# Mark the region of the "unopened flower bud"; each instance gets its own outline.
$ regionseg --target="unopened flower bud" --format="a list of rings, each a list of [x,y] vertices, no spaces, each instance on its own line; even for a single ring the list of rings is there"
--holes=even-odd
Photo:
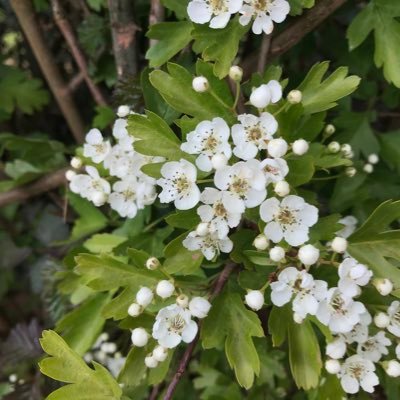
[[[202,76],[198,76],[200,77],[195,77],[192,82],[192,86],[195,91],[198,92],[206,92],[209,88],[209,83],[206,77]]]
[[[211,305],[208,300],[202,297],[193,297],[189,303],[189,310],[193,316],[198,318],[201,319],[206,317],[211,307]]]
[[[267,249],[269,245],[269,241],[265,235],[264,234],[260,234],[255,238],[253,242],[253,246],[258,250],[263,250]]]
[[[151,354],[147,356],[146,356],[144,360],[146,367],[151,368],[156,368],[158,366],[158,362]]]
[[[80,169],[81,168],[83,164],[81,159],[78,157],[73,157],[70,162],[70,164],[73,168],[78,169]]]
[[[368,163],[363,166],[363,171],[367,173],[367,174],[371,174],[373,172],[374,168],[372,164]]]
[[[94,192],[91,199],[95,206],[99,207],[103,205],[104,205],[107,200],[107,196],[104,192],[98,191]]]
[[[271,248],[269,252],[269,256],[273,262],[278,262],[282,261],[285,257],[285,251],[282,247],[278,246],[274,246],[276,247]]]
[[[229,77],[234,81],[239,82],[242,80],[243,74],[243,70],[241,67],[234,65],[235,66],[231,66],[229,70]]]
[[[216,154],[211,158],[211,162],[214,169],[217,170],[227,165],[228,161],[227,157],[223,154]]]
[[[142,310],[142,308],[139,304],[135,303],[133,303],[129,306],[128,310],[128,314],[132,317],[136,317],[141,314]]]
[[[269,141],[267,148],[270,156],[275,158],[279,158],[285,155],[288,149],[288,145],[286,141],[284,139],[280,138],[276,138]]]
[[[345,355],[346,351],[347,348],[346,343],[342,338],[338,338],[327,344],[326,350],[326,354],[330,357],[334,359],[341,359]]]
[[[355,176],[357,172],[356,168],[352,167],[348,167],[347,169],[346,167],[345,174],[349,177],[353,177]]]
[[[206,236],[209,231],[208,223],[204,222],[200,222],[202,223],[199,223],[196,229],[196,233],[200,236]]]
[[[335,237],[332,242],[331,245],[332,250],[337,253],[344,253],[347,249],[348,244],[347,240],[343,238],[338,236],[339,237]]]
[[[144,347],[148,342],[148,338],[149,336],[146,330],[145,329],[140,327],[141,328],[137,328],[133,329],[131,336],[131,340],[134,346],[140,347]]]
[[[115,352],[117,349],[117,347],[115,343],[111,342],[106,342],[102,344],[100,350],[108,354],[110,354],[115,353]]]
[[[149,305],[152,301],[154,296],[153,292],[150,288],[146,287],[141,287],[143,288],[140,288],[136,295],[136,301],[140,306],[145,307]]]
[[[146,262],[146,268],[150,270],[154,270],[156,269],[161,265],[159,260],[155,257],[150,257]]]
[[[328,136],[333,135],[331,134],[335,133],[336,129],[334,125],[333,124],[330,124],[326,125],[326,126],[324,130],[325,134]]]
[[[292,149],[293,153],[300,156],[306,154],[309,149],[309,145],[307,141],[303,139],[299,139],[292,143]]]
[[[156,361],[161,362],[165,361],[168,355],[168,349],[167,349],[160,345],[159,345],[155,347],[153,351],[153,357]]]
[[[260,109],[265,107],[269,104],[271,97],[270,92],[267,86],[268,85],[262,85],[253,90],[250,96],[250,103],[255,107]]]
[[[247,294],[245,296],[245,303],[252,309],[256,311],[260,310],[262,307],[264,303],[264,293],[258,290],[249,290]]]
[[[368,162],[371,164],[377,164],[379,161],[379,157],[378,155],[373,153],[368,156]]]
[[[175,289],[174,285],[169,281],[167,280],[161,280],[163,281],[159,281],[156,288],[156,294],[160,297],[164,299],[169,298],[174,293]]]
[[[375,287],[382,296],[386,296],[390,294],[392,292],[393,288],[393,284],[389,279],[385,278],[381,278],[379,279],[373,279],[373,281],[372,282]]]
[[[346,143],[341,145],[341,150],[342,152],[345,156],[351,154],[352,152],[352,148],[350,144],[349,144]]]
[[[181,294],[176,298],[176,302],[180,307],[185,308],[187,307],[189,303],[189,299],[187,295],[183,294]]]
[[[312,245],[308,244],[303,246],[299,249],[298,256],[299,259],[304,265],[309,266],[314,264],[318,261],[320,253],[319,249],[318,249]]]
[[[275,193],[281,197],[283,197],[289,194],[290,192],[290,187],[287,181],[280,181],[275,184],[274,189]]]
[[[331,142],[330,142],[328,146],[328,151],[331,153],[338,153],[340,151],[340,147],[341,148],[339,143],[335,141]]]
[[[287,98],[287,99],[290,104],[297,104],[301,102],[302,100],[302,92],[299,90],[292,90],[288,93]]]
[[[299,324],[303,323],[304,319],[304,317],[299,315],[298,313],[294,313],[293,315],[293,319],[295,323]]]
[[[383,364],[384,368],[388,376],[392,377],[396,378],[400,376],[400,363],[396,360],[389,360],[391,361],[383,362]]]
[[[332,359],[330,359],[325,362],[325,368],[329,374],[336,374],[340,372],[341,368],[339,361]]]
[[[379,328],[384,329],[390,324],[390,319],[388,315],[382,312],[378,312],[374,317],[374,321],[375,325]]]
[[[9,382],[12,383],[16,383],[18,379],[18,376],[15,374],[11,374],[9,377]]]
[[[121,118],[123,118],[130,114],[130,107],[127,105],[122,105],[118,107],[117,112],[117,116]]]

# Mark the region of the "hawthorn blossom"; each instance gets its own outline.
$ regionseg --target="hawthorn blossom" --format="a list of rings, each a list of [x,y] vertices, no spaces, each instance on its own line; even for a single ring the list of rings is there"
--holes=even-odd
[[[300,271],[293,267],[287,267],[279,274],[277,282],[271,282],[271,300],[274,305],[280,307],[288,303],[292,298],[294,296],[292,307],[296,317],[301,320],[305,318],[307,314],[315,315],[318,309],[319,303],[325,298],[327,290],[327,282],[319,280],[314,280],[312,275],[305,270]]]
[[[241,219],[241,216],[244,211],[244,207],[242,202],[228,192],[220,191],[214,188],[208,187],[202,193],[199,200],[205,204],[198,207],[197,213],[200,217],[202,222],[207,222],[209,231],[212,234],[216,233],[219,239],[225,238],[229,232],[229,228],[237,227]]]
[[[134,138],[128,133],[127,128],[127,120],[123,118],[118,118],[114,123],[112,132],[117,141],[119,146],[125,150],[128,151],[133,150],[133,148]]]
[[[387,313],[390,319],[390,322],[387,328],[389,332],[398,337],[400,337],[400,302],[398,301],[393,301],[389,307]]]
[[[190,311],[175,304],[162,308],[157,314],[152,333],[153,338],[157,340],[159,344],[165,348],[174,348],[179,345],[181,341],[188,343],[192,342],[197,334],[198,328],[196,322],[192,320]]]
[[[109,170],[111,176],[115,176],[119,178],[124,178],[133,168],[134,163],[137,158],[137,153],[135,153],[131,150],[127,150],[124,146],[118,144],[113,146],[109,153],[104,161],[104,167]]]
[[[264,33],[269,34],[274,30],[273,22],[280,23],[284,21],[290,10],[290,4],[285,0],[243,0],[246,1],[240,11],[242,15],[239,20],[240,24],[245,25],[249,24],[249,23],[253,17],[255,18],[252,27],[253,33],[258,34]]]
[[[386,337],[384,332],[380,331],[375,335],[369,338],[364,342],[358,344],[357,350],[357,354],[364,358],[372,361],[377,363],[381,359],[382,355],[386,355],[389,353],[387,347],[391,345],[391,340]]]
[[[101,133],[98,129],[91,129],[88,133],[85,138],[86,142],[83,147],[83,155],[91,159],[95,163],[102,163],[109,153],[111,149],[111,145],[109,141],[105,141]]]
[[[314,206],[307,204],[301,196],[289,195],[280,202],[276,197],[270,198],[263,202],[260,207],[260,215],[262,220],[268,224],[265,227],[264,232],[267,238],[278,244],[283,238],[289,244],[293,246],[298,246],[306,242],[308,238],[309,227],[313,226],[318,221],[318,209]]]
[[[327,344],[326,349],[326,354],[330,357],[334,359],[341,359],[345,355],[347,348],[346,342],[344,338],[340,336],[331,342]]]
[[[367,285],[370,280],[372,276],[372,272],[365,265],[358,263],[354,258],[348,257],[339,265],[338,271],[339,277],[338,287],[341,291],[345,293],[349,296],[353,297],[359,294],[360,290],[359,286],[363,286]]]
[[[267,149],[268,141],[272,139],[272,137],[277,130],[278,124],[273,115],[267,112],[263,112],[260,117],[250,114],[242,114],[237,117],[241,124],[232,125],[232,138],[235,145],[233,152],[236,156],[244,160],[255,158],[259,150]]]
[[[289,170],[286,160],[279,158],[265,158],[261,163],[261,167],[264,172],[266,177],[267,183],[274,183],[278,182],[283,181],[286,175],[288,174]]]
[[[212,161],[213,156],[219,155],[223,154],[228,160],[230,158],[232,153],[230,145],[228,141],[230,134],[230,130],[226,122],[221,118],[217,117],[210,121],[202,121],[196,126],[195,130],[189,133],[186,138],[187,141],[181,144],[181,149],[187,153],[192,154],[199,154],[196,160],[196,164],[199,169],[206,172],[210,172],[213,168]]]
[[[364,343],[368,339],[369,335],[369,326],[372,322],[372,318],[368,311],[366,311],[360,315],[360,321],[354,326],[350,332],[343,334],[343,336],[348,344],[355,343],[353,342],[360,343]]]
[[[258,206],[265,198],[267,193],[266,188],[266,179],[260,167],[260,161],[253,159],[245,162],[241,161],[231,166],[226,166],[216,171],[214,178],[215,187],[223,191],[229,191],[233,197],[240,200],[243,204],[243,206],[250,208]]]
[[[200,250],[203,254],[207,260],[211,260],[221,252],[225,253],[229,253],[232,251],[233,245],[232,241],[228,237],[220,239],[216,234],[208,233],[204,235],[200,235],[195,231],[191,231],[188,235],[183,241],[182,243],[184,247],[191,251],[195,251]]]
[[[188,3],[187,11],[190,20],[199,24],[204,24],[210,22],[210,27],[216,29],[224,28],[228,23],[231,15],[237,13],[241,8],[244,0],[193,0]]]
[[[180,210],[186,210],[194,207],[198,202],[200,198],[200,191],[196,184],[197,172],[195,166],[186,160],[182,159],[179,162],[175,161],[165,163],[161,169],[161,174],[163,178],[157,180],[157,184],[162,187],[163,191],[159,194],[159,198],[162,203],[168,203],[173,201],[176,208]]]
[[[259,109],[263,109],[271,103],[277,103],[282,97],[282,87],[279,82],[275,80],[268,81],[269,82],[258,87],[253,90],[250,96],[250,103],[255,107]]]
[[[344,238],[348,238],[356,229],[358,222],[357,218],[351,215],[349,215],[339,220],[338,222],[344,226],[341,230],[337,232],[337,236],[340,236]]]
[[[321,301],[316,316],[321,323],[328,326],[333,333],[346,333],[351,331],[354,327],[354,326],[360,322],[361,316],[366,310],[364,305],[360,302],[354,301],[351,297],[347,296],[334,286],[328,290],[326,300]]]
[[[375,372],[375,366],[373,362],[363,358],[359,355],[356,354],[346,359],[344,363],[341,365],[341,369],[338,375],[342,387],[345,392],[351,394],[357,393],[361,387],[364,391],[370,393],[374,392],[374,386],[379,385],[379,380]]]

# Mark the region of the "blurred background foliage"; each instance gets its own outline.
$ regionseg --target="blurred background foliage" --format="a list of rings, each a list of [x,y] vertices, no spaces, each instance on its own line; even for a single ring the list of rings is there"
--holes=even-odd
[[[64,184],[57,189],[50,190],[25,202],[14,202],[0,209],[0,399],[41,399],[52,390],[54,383],[37,373],[36,363],[42,353],[38,341],[42,329],[53,326],[71,307],[68,297],[57,290],[57,274],[65,272],[72,254],[68,253],[72,245],[76,246],[88,235],[105,228],[129,231],[131,235],[140,233],[149,217],[146,213],[120,227],[116,221],[83,200],[66,194]],[[273,62],[283,65],[284,77],[290,77],[288,88],[294,88],[302,80],[312,65],[318,61],[331,60],[331,69],[344,65],[349,67],[349,72],[362,78],[360,88],[329,114],[330,121],[336,126],[336,132],[328,139],[351,144],[355,153],[355,164],[362,167],[370,153],[379,153],[381,161],[370,175],[360,172],[353,178],[342,177],[335,181],[321,181],[318,185],[319,198],[329,211],[355,215],[361,222],[382,201],[399,196],[400,190],[400,90],[389,82],[400,83],[396,72],[378,69],[373,57],[387,57],[379,46],[386,40],[378,28],[370,27],[366,33],[358,26],[349,27],[353,22],[362,23],[368,1],[347,1],[344,5],[288,52]],[[26,184],[66,166],[76,144],[54,97],[24,35],[8,0],[0,0],[0,175],[0,194]],[[33,0],[37,20],[53,59],[65,81],[71,83],[69,89],[86,129],[96,127],[109,134],[116,106],[129,103],[137,113],[143,111],[146,104],[159,101],[150,95],[144,100],[139,81],[149,88],[146,52],[150,41],[145,34],[149,24],[150,4],[148,0],[131,0],[136,28],[134,47],[138,73],[128,74],[118,80],[113,53],[109,11],[106,0],[66,0],[62,3],[87,61],[89,76],[105,98],[105,104],[98,104],[80,75],[80,70],[55,22],[51,7],[48,0]],[[206,351],[203,357],[208,358],[201,367],[192,366],[195,375],[194,385],[202,394],[202,398],[241,398],[240,391],[225,374],[232,374],[221,367],[212,351]],[[280,389],[287,379],[280,363],[281,354],[277,349],[270,353],[259,350],[265,367],[261,372],[261,379],[271,385],[270,398],[281,398]],[[260,46],[261,37],[245,35],[240,45],[239,62]],[[183,16],[186,8],[176,0],[165,0],[165,20],[172,21]],[[175,57],[175,61],[194,71],[195,55],[186,47]],[[292,14],[301,14],[303,9],[313,5],[313,1],[292,0]],[[387,25],[397,24],[396,15],[383,14]],[[148,246],[162,245],[163,237],[153,237]],[[9,381],[10,374],[17,374],[14,392]],[[188,378],[185,377],[179,390],[184,393]],[[375,35],[367,35],[372,28],[376,30]],[[297,398],[293,393],[286,398]]]

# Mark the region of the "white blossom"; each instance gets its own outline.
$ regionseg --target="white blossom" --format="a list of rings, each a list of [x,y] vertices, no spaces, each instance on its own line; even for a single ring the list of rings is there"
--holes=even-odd
[[[372,322],[372,318],[368,311],[363,312],[365,313],[360,314],[360,321],[353,327],[351,331],[342,335],[345,339],[348,344],[354,343],[364,343],[368,339],[369,335],[369,326]]]
[[[286,197],[290,192],[290,185],[285,181],[278,181],[274,186],[274,191],[278,196],[282,197]]]
[[[393,301],[389,307],[387,313],[390,319],[390,322],[387,328],[389,332],[398,337],[400,337],[400,302],[398,301]]]
[[[192,315],[193,316],[198,318],[201,319],[205,318],[207,316],[211,306],[210,302],[206,299],[202,297],[193,297],[190,301],[188,306],[189,310]]]
[[[253,33],[258,34],[264,33],[269,35],[273,30],[274,26],[273,23],[280,23],[284,21],[290,10],[290,4],[285,0],[245,0],[245,3],[240,11],[242,15],[239,20],[240,24],[247,25],[251,20],[254,17],[252,28]]]
[[[162,187],[162,191],[159,195],[160,201],[163,203],[168,203],[173,201],[176,208],[180,210],[186,210],[194,207],[198,202],[200,198],[200,191],[196,184],[197,171],[194,165],[182,158],[179,162],[175,161],[165,163],[161,169],[161,174],[163,178],[157,180],[158,185]]]
[[[155,347],[152,353],[153,357],[159,362],[161,362],[165,361],[168,356],[168,349],[167,349],[162,346],[159,345]]]
[[[346,393],[353,394],[358,392],[360,388],[369,393],[374,392],[374,386],[379,385],[379,380],[375,372],[375,366],[373,362],[365,359],[357,355],[353,355],[345,360],[338,375],[343,389]]]
[[[138,328],[133,329],[131,336],[131,340],[134,346],[140,347],[144,347],[147,344],[148,340],[148,335],[147,331],[143,328],[140,327]]]
[[[100,163],[104,161],[111,149],[111,145],[109,141],[105,141],[101,133],[98,129],[91,129],[88,133],[85,138],[86,142],[83,147],[83,155],[91,159],[95,163]]]
[[[263,84],[253,90],[250,96],[250,102],[253,106],[257,108],[262,109],[271,104],[277,103],[282,97],[282,88],[279,82],[275,80],[270,80],[267,84]]]
[[[272,261],[277,262],[284,260],[285,256],[285,249],[280,246],[273,246],[269,251],[269,256]]]
[[[337,337],[336,339],[326,345],[326,354],[330,357],[334,359],[339,359],[343,358],[346,352],[347,347],[345,339],[342,337]]]
[[[338,286],[341,291],[347,295],[351,297],[358,295],[360,290],[358,286],[363,286],[367,285],[370,280],[372,276],[372,272],[364,265],[357,262],[354,258],[348,257],[343,260],[338,269],[339,278]]]
[[[223,28],[227,25],[232,14],[238,13],[242,6],[243,0],[191,0],[188,5],[187,10],[190,20],[199,24],[204,24],[210,22],[209,26],[215,29],[219,29]]]
[[[337,235],[347,239],[356,229],[358,222],[357,218],[351,215],[349,215],[339,220],[338,222],[344,226],[341,230],[337,232]]]
[[[267,112],[263,112],[260,117],[250,114],[242,114],[238,116],[239,124],[232,125],[232,138],[235,145],[233,152],[236,156],[244,160],[255,158],[259,150],[266,150],[269,141],[277,130],[278,124],[273,115]]]
[[[173,348],[179,345],[181,341],[188,343],[192,342],[197,334],[198,328],[196,322],[192,320],[190,311],[174,304],[161,309],[156,316],[156,320],[153,326],[153,330],[152,334],[153,338],[157,340],[160,345],[166,348]]]
[[[196,126],[195,130],[187,134],[186,139],[187,141],[181,144],[181,149],[187,153],[192,154],[198,154],[196,161],[196,165],[200,170],[208,172],[212,170],[213,166],[212,160],[214,156],[223,154],[228,160],[231,156],[231,148],[228,141],[230,134],[230,130],[226,122],[221,118],[217,117],[210,121],[202,121]]]
[[[153,292],[150,288],[146,287],[141,287],[137,293],[136,296],[136,301],[139,305],[143,307],[147,307],[152,301],[154,296]]]
[[[309,146],[308,142],[303,139],[299,139],[292,143],[292,149],[293,153],[300,156],[305,154],[309,150]]]
[[[201,93],[206,92],[209,88],[209,83],[207,78],[203,76],[197,76],[199,77],[195,77],[192,82],[192,86],[193,90],[199,93]]]
[[[227,191],[220,191],[214,188],[208,187],[201,193],[200,200],[205,204],[198,207],[197,212],[203,222],[206,222],[208,230],[211,234],[216,234],[220,240],[228,236],[229,228],[237,227],[240,222],[242,213],[244,212],[244,206],[242,201]]]
[[[304,265],[309,266],[314,264],[318,261],[320,253],[319,249],[312,245],[308,244],[308,245],[303,246],[299,249],[298,253],[298,257],[299,259]]]
[[[183,246],[189,250],[193,251],[200,250],[203,254],[207,260],[211,260],[221,252],[226,253],[230,253],[233,247],[233,243],[228,237],[221,239],[215,234],[208,233],[202,236],[196,232],[192,230],[188,235],[182,242]]]
[[[262,171],[258,160],[253,159],[246,162],[242,161],[230,166],[224,167],[216,171],[214,178],[214,182],[217,188],[223,191],[229,191],[232,196],[242,201],[244,206],[250,208],[258,206],[265,198],[267,193],[266,188],[266,179]]]
[[[364,342],[358,344],[357,350],[357,354],[364,358],[372,361],[377,363],[381,359],[382,355],[387,355],[388,351],[387,347],[391,345],[391,341],[386,337],[384,332],[380,331],[375,335],[369,338]]]
[[[385,368],[385,370],[388,376],[396,378],[400,376],[400,363],[396,360],[389,360],[386,364],[386,366],[384,362]]]
[[[301,196],[289,195],[280,202],[276,197],[270,198],[263,202],[260,207],[260,215],[262,220],[267,223],[264,232],[267,237],[274,242],[277,243],[284,239],[289,244],[293,246],[298,246],[306,242],[309,238],[308,234],[309,228],[317,222],[318,218],[318,209],[314,206],[307,204]]]
[[[256,311],[260,310],[262,307],[264,303],[264,293],[258,290],[249,290],[245,296],[245,303],[252,309]]]
[[[276,138],[271,140],[270,140],[267,147],[269,155],[275,158],[279,158],[283,156],[287,153],[288,147],[288,143],[282,138]]]
[[[160,281],[159,281],[156,287],[156,294],[160,297],[164,299],[169,298],[174,293],[175,289],[174,284],[167,280],[162,280]]]
[[[261,161],[261,167],[264,172],[266,177],[267,183],[274,183],[281,182],[285,178],[289,171],[288,165],[285,159],[279,158],[267,158]]]
[[[348,243],[346,239],[338,236],[334,238],[331,244],[331,247],[334,252],[340,253],[344,253],[347,249]]]

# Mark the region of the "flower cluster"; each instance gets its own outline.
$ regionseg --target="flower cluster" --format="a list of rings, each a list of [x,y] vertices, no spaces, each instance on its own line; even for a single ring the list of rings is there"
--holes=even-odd
[[[106,203],[122,217],[134,218],[139,210],[153,203],[156,198],[155,179],[148,176],[140,170],[143,165],[150,163],[163,161],[162,157],[149,157],[141,155],[134,150],[134,138],[127,133],[127,120],[119,117],[115,122],[113,128],[113,135],[116,142],[113,146],[109,140],[105,140],[98,129],[93,129],[88,132],[83,149],[83,157],[93,164],[85,166],[85,173],[71,171],[67,172],[71,191],[92,202],[98,207]],[[76,157],[71,160],[71,166],[77,169],[82,169],[82,160]],[[106,177],[99,175],[105,171],[110,176]]]
[[[253,20],[252,29],[253,33],[258,34],[264,33],[269,34],[273,31],[274,23],[280,23],[285,20],[290,10],[290,4],[285,0],[191,0],[188,5],[187,10],[190,19],[194,22],[200,24],[209,23],[210,28],[217,29],[225,28],[233,14],[240,13],[239,23],[244,26],[248,25]]]

